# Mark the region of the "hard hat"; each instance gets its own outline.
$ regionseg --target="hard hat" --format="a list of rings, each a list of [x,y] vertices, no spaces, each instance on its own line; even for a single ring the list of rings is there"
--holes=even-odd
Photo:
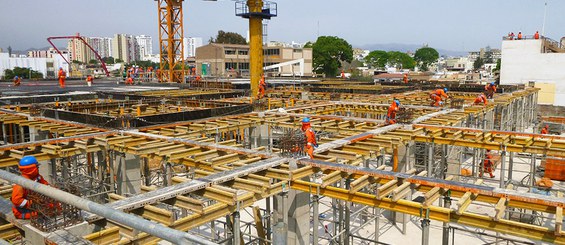
[[[491,82],[490,85],[493,86],[496,84],[493,82]]]
[[[444,92],[448,92],[448,88],[444,88]]]
[[[302,123],[310,123],[310,118],[306,117],[302,120]]]
[[[60,70],[62,70],[62,67],[59,67]]]
[[[33,156],[25,156],[20,160],[19,165],[20,166],[28,166],[34,164],[38,164],[38,163],[37,159]]]
[[[545,128],[548,128],[549,126],[550,125],[545,125]]]
[[[16,76],[13,78],[17,79],[20,77]]]
[[[394,101],[398,107],[400,105],[400,101],[398,100],[394,100]]]

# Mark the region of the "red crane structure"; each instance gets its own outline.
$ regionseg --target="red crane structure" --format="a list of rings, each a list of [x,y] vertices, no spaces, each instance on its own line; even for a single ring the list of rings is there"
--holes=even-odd
[[[72,36],[66,36],[52,37],[48,37],[47,40],[50,44],[69,65],[70,65],[70,63],[65,57],[62,53],[54,44],[51,40],[60,39],[76,39],[80,40],[95,54],[96,58],[100,61],[102,69],[105,71],[106,76],[110,77],[110,74],[107,68],[105,63],[97,52],[97,51],[92,48],[84,38],[77,34],[78,35]]]

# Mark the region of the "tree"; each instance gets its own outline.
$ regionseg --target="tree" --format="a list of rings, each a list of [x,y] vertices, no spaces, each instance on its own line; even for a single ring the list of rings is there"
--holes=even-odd
[[[433,48],[429,47],[422,47],[415,52],[414,59],[422,70],[426,71],[429,69],[428,66],[433,63],[437,61],[439,57],[439,53]]]
[[[364,59],[366,63],[370,66],[374,68],[384,68],[388,62],[389,56],[387,52],[386,51],[378,50],[374,50],[376,51],[371,51]]]
[[[498,59],[496,63],[496,66],[493,70],[493,72],[500,71],[501,67],[501,59]]]
[[[316,72],[324,73],[326,76],[331,77],[336,76],[340,67],[341,69],[341,62],[351,62],[353,59],[353,50],[351,45],[345,40],[341,38],[333,36],[320,36],[312,46],[313,50],[313,65]]]
[[[482,58],[478,57],[474,62],[473,64],[474,70],[477,70],[481,68],[484,64],[484,60]]]
[[[88,64],[95,65],[99,63],[99,61],[95,59],[91,59],[88,63]]]
[[[101,59],[103,60],[105,64],[113,64],[115,63],[115,59],[112,57],[105,57]]]
[[[247,42],[245,38],[241,35],[237,33],[233,32],[225,32],[221,30],[219,30],[217,35],[215,39],[210,38],[213,43],[236,44],[247,44]]]
[[[416,63],[414,59],[407,54],[402,52],[396,51],[391,51],[387,53],[389,57],[388,60],[388,65],[396,67],[398,69],[412,69],[415,67]]]
[[[117,58],[116,60],[115,58],[115,63],[124,63],[124,60]]]
[[[43,74],[37,71],[33,70],[32,69],[30,74],[30,68],[14,67],[14,69],[6,69],[4,72],[5,76],[4,74],[5,79],[12,79],[16,76],[23,78],[29,79],[31,73],[31,78],[43,78]]]

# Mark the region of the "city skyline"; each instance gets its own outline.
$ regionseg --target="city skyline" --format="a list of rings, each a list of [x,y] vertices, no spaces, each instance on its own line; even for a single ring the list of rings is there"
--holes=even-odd
[[[296,0],[288,0],[278,3],[279,16],[269,21],[267,40],[307,42],[315,40],[318,35],[329,35],[342,37],[356,47],[378,44],[394,43],[420,45],[425,44],[440,49],[463,51],[476,50],[484,46],[500,47],[501,37],[512,31],[516,33],[520,31],[530,35],[542,28],[544,9],[544,0],[495,1],[480,0],[471,2],[453,3],[446,0],[439,0],[424,2],[413,0],[405,0],[376,2],[368,0],[359,0],[345,4],[338,0],[300,2]],[[0,32],[10,34],[0,39],[0,47],[4,49],[10,46],[15,50],[24,50],[30,48],[41,48],[47,46],[45,40],[48,36],[67,35],[78,32],[86,36],[111,36],[115,33],[144,34],[154,37],[153,49],[158,50],[157,10],[154,1],[143,4],[133,4],[129,1],[119,1],[103,0],[91,2],[64,0],[55,0],[47,2],[35,0],[8,1],[0,12],[5,19],[17,19],[17,22],[5,21],[0,22]],[[208,2],[202,1],[185,1],[184,6],[185,37],[202,37],[205,42],[219,30],[237,32],[245,37],[247,30],[247,21],[233,15],[233,1]],[[546,35],[554,39],[562,38],[559,27],[565,25],[565,16],[559,15],[559,10],[565,8],[565,1],[548,1]],[[18,9],[29,11],[34,18],[22,19]],[[51,13],[60,9],[74,10],[59,16]],[[35,21],[39,18],[51,18],[52,21]],[[74,21],[64,21],[70,18]]]

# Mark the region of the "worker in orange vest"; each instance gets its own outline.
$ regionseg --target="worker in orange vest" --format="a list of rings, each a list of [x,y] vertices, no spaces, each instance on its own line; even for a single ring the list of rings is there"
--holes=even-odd
[[[548,134],[549,132],[548,127],[549,129],[549,125],[545,125],[543,129],[542,127],[541,134]]]
[[[430,97],[432,101],[431,105],[435,107],[438,107],[444,104],[445,103],[441,100],[444,98],[446,99],[450,97],[447,94],[448,89],[446,88],[443,89],[438,89],[434,91],[430,94]]]
[[[385,122],[386,125],[394,124],[397,122],[396,119],[396,115],[400,108],[400,101],[396,99],[395,99],[389,107]]]
[[[523,39],[522,38],[522,34],[523,33],[519,32],[517,38],[519,40]]]
[[[264,98],[266,89],[267,88],[267,84],[265,82],[265,78],[263,74],[261,79],[260,79],[258,95],[257,96],[258,99],[260,99]]]
[[[92,75],[88,75],[86,79],[87,85],[87,86],[91,87],[93,79],[93,76]]]
[[[484,172],[489,174],[491,179],[492,178],[496,177],[493,174],[493,167],[494,165],[492,161],[492,156],[490,152],[490,150],[486,150],[486,152],[484,162]],[[480,176],[481,178],[483,174],[481,172]]]
[[[540,37],[539,33],[537,30],[536,33],[534,35],[534,39],[539,39]]]
[[[133,79],[131,76],[126,79],[126,83],[124,84],[129,85],[133,85],[134,83]]]
[[[403,76],[403,81],[406,85],[408,82],[408,75],[406,72]]]
[[[479,94],[481,95],[478,95],[476,99],[474,101],[474,105],[477,105],[484,104],[484,106],[486,106],[488,102],[486,101],[488,101],[485,95],[483,94]]]
[[[17,76],[15,76],[13,80],[14,86],[20,86],[21,82],[21,78]]]
[[[302,126],[301,130],[305,133],[306,140],[306,144],[304,150],[309,156],[311,160],[312,159],[314,158],[313,153],[315,148],[319,147],[318,146],[316,139],[315,133],[311,127],[310,120],[311,119],[307,117],[302,120]]]
[[[13,187],[11,200],[13,205],[12,210],[15,217],[19,219],[29,219],[33,216],[37,215],[36,212],[31,210],[32,200],[28,199],[28,191],[21,186],[16,184]],[[39,173],[38,164],[39,166],[37,159],[33,156],[24,156],[20,161],[18,166],[21,173],[24,178],[47,185],[49,184]]]
[[[494,94],[496,93],[497,89],[496,84],[494,82],[490,82],[492,83],[486,85],[485,88],[486,97],[489,99],[492,99]]]
[[[59,84],[61,88],[65,88],[65,86],[66,72],[61,68],[63,67],[60,67],[58,73]]]

